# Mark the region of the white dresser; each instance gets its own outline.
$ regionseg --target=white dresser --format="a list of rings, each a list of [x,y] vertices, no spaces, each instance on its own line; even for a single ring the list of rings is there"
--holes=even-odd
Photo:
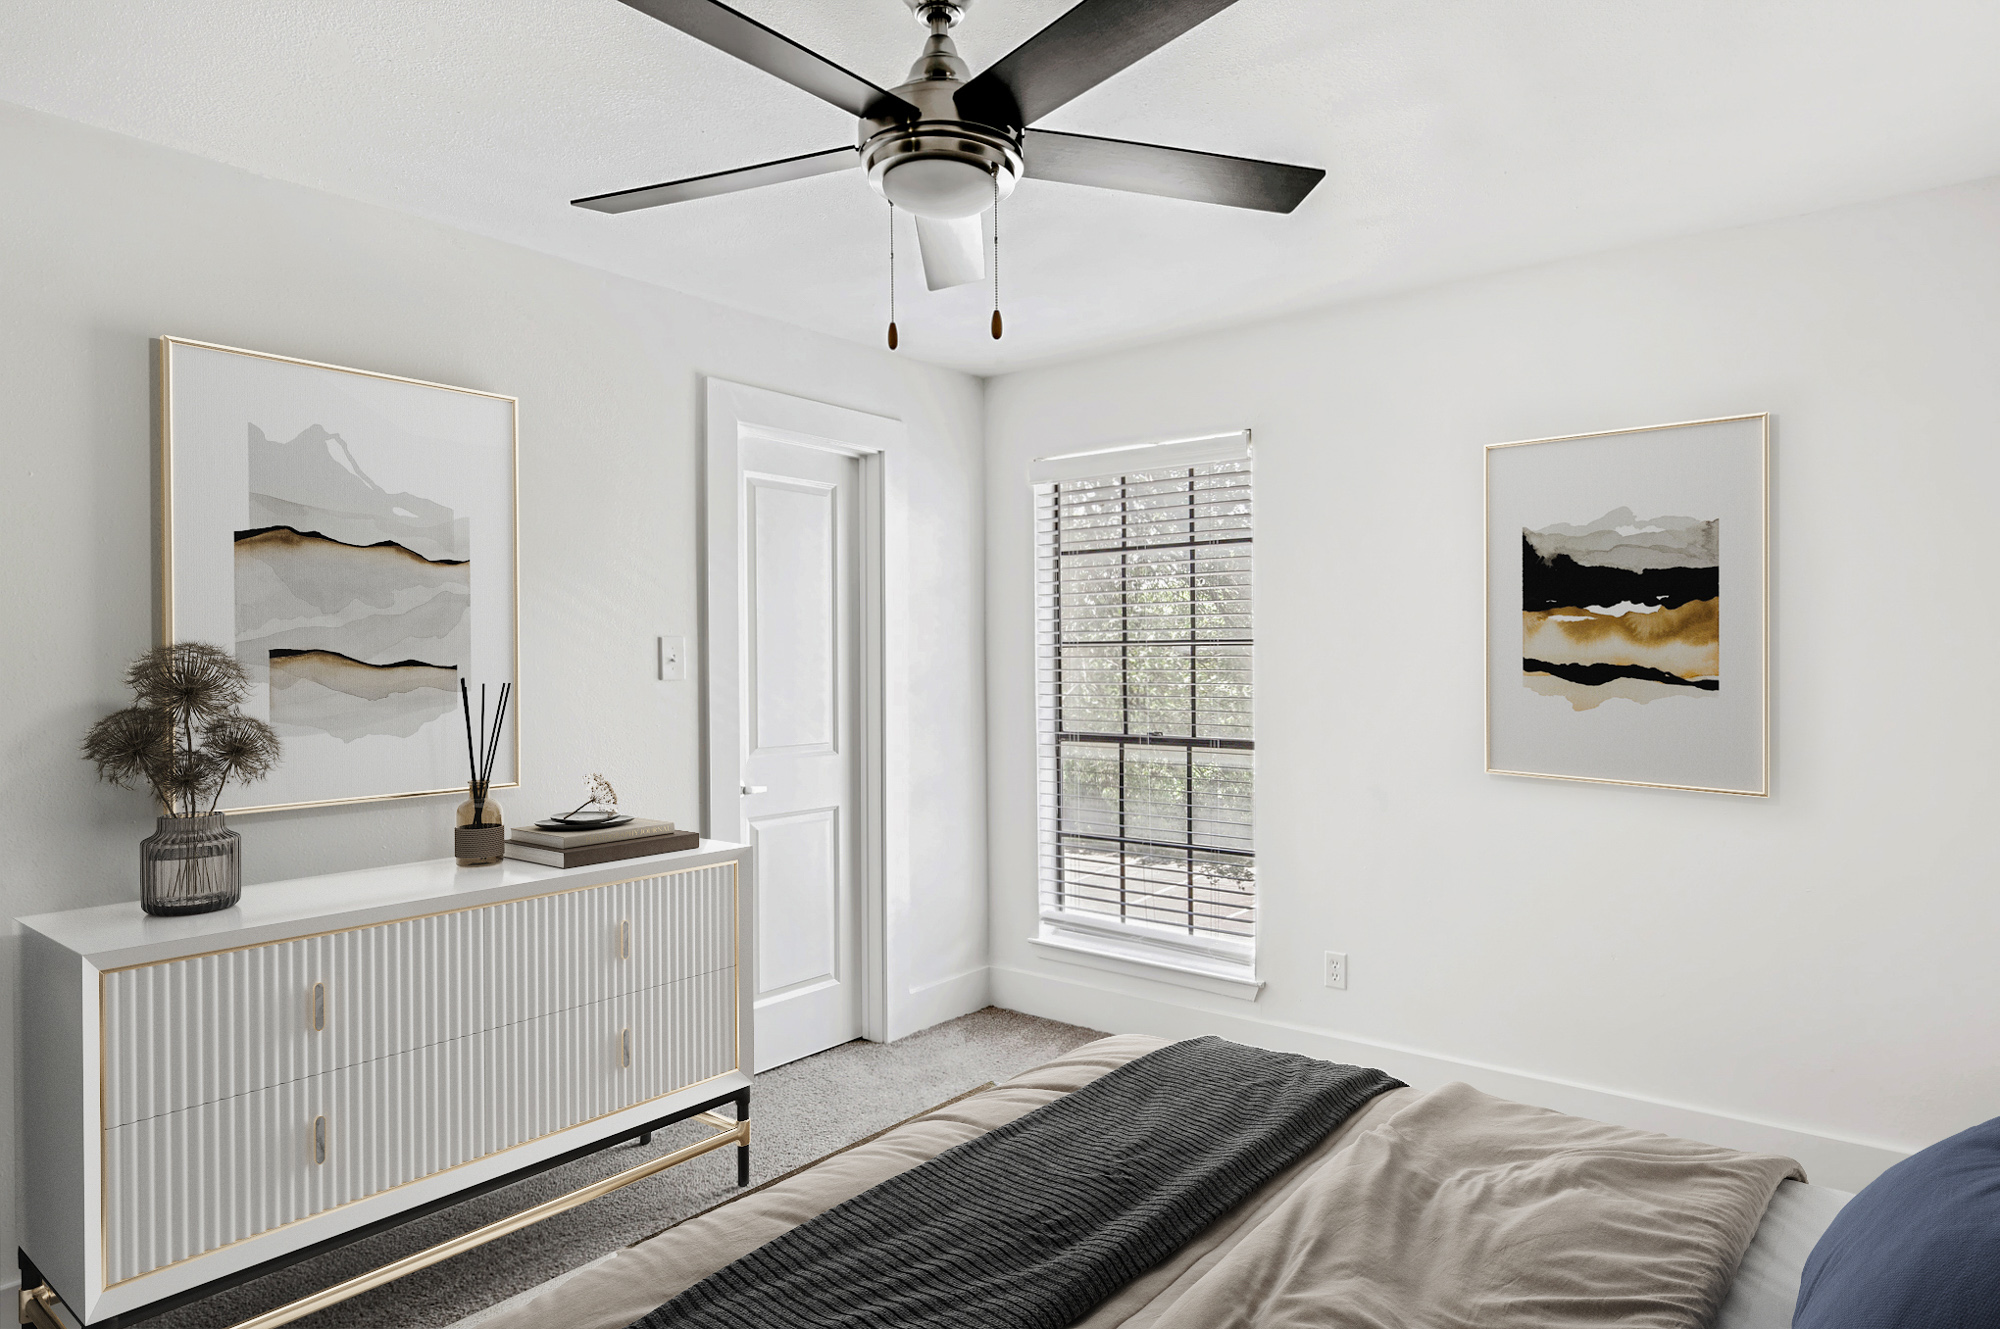
[[[461,870],[450,859],[247,887],[237,908],[194,917],[150,918],[130,903],[22,919],[23,1253],[83,1324],[109,1323],[592,1146],[733,1099],[748,1108],[752,985],[744,939],[754,936],[749,850],[707,841],[698,850],[568,871],[518,862]]]

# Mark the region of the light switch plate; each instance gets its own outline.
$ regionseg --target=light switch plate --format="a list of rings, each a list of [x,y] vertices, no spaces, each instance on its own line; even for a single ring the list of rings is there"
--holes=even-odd
[[[656,640],[656,679],[662,682],[684,681],[687,677],[686,650],[686,638],[681,636],[658,636]]]

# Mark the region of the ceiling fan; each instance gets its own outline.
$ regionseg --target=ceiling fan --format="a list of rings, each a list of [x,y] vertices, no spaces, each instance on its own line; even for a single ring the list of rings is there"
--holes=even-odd
[[[973,78],[949,35],[974,0],[903,0],[930,34],[905,83],[887,91],[716,0],[622,0],[633,8],[829,102],[859,118],[857,144],[742,168],[575,199],[576,206],[607,213],[621,213],[862,167],[874,191],[915,217],[928,287],[936,290],[980,280],[985,273],[980,217],[1028,177],[1282,213],[1292,212],[1326,174],[1320,169],[1032,128],[1036,121],[1228,7],[1236,0],[1083,0],[983,73]],[[1001,335],[996,302],[993,336]]]

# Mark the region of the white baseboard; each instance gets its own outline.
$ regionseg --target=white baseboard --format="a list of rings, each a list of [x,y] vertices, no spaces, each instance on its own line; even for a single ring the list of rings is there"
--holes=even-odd
[[[983,1008],[991,1003],[989,969],[981,966],[957,975],[910,989],[905,1000],[898,1004],[895,1026],[890,1030],[891,1041]]]
[[[1176,1039],[1214,1033],[1244,1043],[1346,1063],[1378,1067],[1420,1089],[1460,1080],[1488,1093],[1578,1116],[1748,1151],[1783,1155],[1799,1160],[1814,1183],[1855,1192],[1908,1153],[1885,1145],[1822,1135],[1781,1124],[1733,1117],[1701,1109],[1412,1050],[1371,1043],[1292,1024],[1187,1007],[1156,997],[1141,997],[1076,980],[995,965],[989,971],[993,1005],[1069,1023],[1085,1023],[1112,1033],[1141,1033]]]

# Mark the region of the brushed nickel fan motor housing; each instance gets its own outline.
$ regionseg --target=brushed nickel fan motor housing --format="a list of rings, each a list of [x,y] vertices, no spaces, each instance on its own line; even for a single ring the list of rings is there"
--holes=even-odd
[[[886,180],[891,171],[914,162],[957,162],[975,166],[989,178],[997,177],[999,198],[1009,197],[1024,172],[1020,133],[961,119],[952,94],[963,84],[963,67],[946,38],[934,37],[912,72],[915,78],[890,91],[918,108],[921,116],[912,122],[870,117],[860,122],[859,153],[871,187],[882,197],[895,201]],[[975,215],[991,202],[990,185],[985,206],[969,211],[963,207],[945,215]]]
[[[861,143],[862,160],[871,186],[878,195],[918,214],[944,217],[976,215],[991,201],[990,191],[979,207],[963,206],[937,213],[895,198],[887,179],[891,172],[909,164],[950,161],[974,166],[988,177],[998,176],[998,198],[1010,196],[1022,175],[1022,159],[1018,142],[995,130],[961,121],[927,120],[880,131]]]

